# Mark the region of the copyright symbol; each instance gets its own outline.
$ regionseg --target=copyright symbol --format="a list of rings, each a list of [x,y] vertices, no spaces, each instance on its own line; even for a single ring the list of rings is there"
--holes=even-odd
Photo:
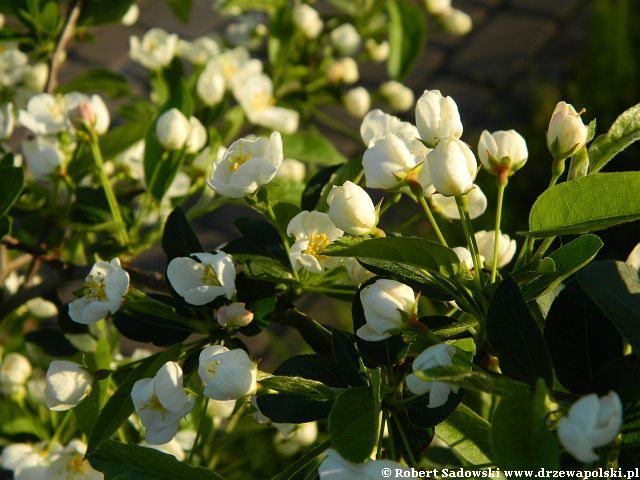
[[[382,469],[381,473],[384,478],[388,478],[391,477],[392,473],[392,469],[387,467]]]

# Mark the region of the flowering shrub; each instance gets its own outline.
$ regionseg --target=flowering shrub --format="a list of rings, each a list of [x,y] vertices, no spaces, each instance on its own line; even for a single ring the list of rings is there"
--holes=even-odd
[[[0,62],[0,195],[2,360],[0,367],[0,465],[16,478],[177,478],[378,479],[385,467],[410,474],[409,468],[462,467],[517,469],[632,468],[640,463],[639,417],[640,413],[640,243],[625,261],[595,260],[604,243],[593,232],[640,219],[640,173],[600,171],[640,135],[640,104],[621,114],[608,131],[596,136],[595,119],[586,125],[579,110],[561,101],[549,121],[550,183],[531,207],[527,231],[515,231],[501,221],[510,176],[527,174],[528,144],[516,130],[483,132],[476,149],[463,141],[463,121],[453,98],[427,89],[417,101],[401,82],[419,53],[427,20],[459,35],[470,30],[470,18],[446,1],[327,1],[323,7],[302,2],[229,0],[215,4],[231,18],[223,36],[186,40],[157,28],[130,40],[130,58],[149,70],[150,99],[130,97],[127,83],[113,71],[88,71],[63,86],[56,83],[69,41],[87,37],[93,24],[136,21],[137,11],[131,0],[68,1],[66,16],[55,1],[0,2],[1,11],[15,15],[4,31]],[[192,228],[192,221],[228,204],[255,212],[235,220],[236,238],[207,252]],[[338,104],[361,121],[362,154],[348,159],[314,126],[317,121],[342,132],[347,128],[319,107]],[[248,346],[250,337],[274,338],[283,330],[298,331],[309,353],[292,355],[268,372]],[[415,125],[371,106],[370,90],[357,86],[359,61],[386,62],[390,80],[375,89],[390,111],[415,110]],[[348,328],[320,324],[299,300],[310,293],[350,307]],[[161,272],[136,269],[131,262],[159,242],[166,258]],[[497,203],[491,206],[475,180],[479,174],[496,178]],[[494,230],[476,230],[472,219],[495,214]],[[125,98],[117,113],[94,90]],[[121,338],[148,344],[148,348],[121,353]],[[170,2],[178,18],[187,19],[189,2]]]

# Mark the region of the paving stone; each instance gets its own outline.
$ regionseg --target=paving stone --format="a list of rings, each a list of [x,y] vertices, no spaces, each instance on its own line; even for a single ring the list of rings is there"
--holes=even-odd
[[[73,54],[89,61],[95,61],[107,63],[112,68],[118,70],[128,61],[129,43],[129,38],[134,35],[141,37],[148,30],[138,24],[130,27],[115,24],[96,28],[94,32],[96,38],[95,42],[76,43],[72,50]]]
[[[581,0],[510,0],[510,5],[516,7],[522,8],[556,17],[564,17],[568,15],[583,3]]]

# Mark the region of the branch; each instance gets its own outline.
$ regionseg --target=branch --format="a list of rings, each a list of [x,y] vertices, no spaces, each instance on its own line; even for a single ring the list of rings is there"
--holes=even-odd
[[[62,31],[52,55],[45,91],[51,95],[57,86],[57,78],[60,67],[64,61],[65,51],[74,34],[75,27],[81,12],[82,0],[74,0],[71,4],[65,25]]]

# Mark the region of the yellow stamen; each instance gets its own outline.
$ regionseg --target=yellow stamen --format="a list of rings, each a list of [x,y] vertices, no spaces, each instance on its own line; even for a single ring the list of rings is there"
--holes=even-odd
[[[101,301],[107,300],[106,287],[106,283],[104,275],[99,273],[94,275],[89,275],[86,279],[83,288],[83,295],[90,300]]]
[[[251,103],[252,109],[255,111],[259,111],[275,105],[276,102],[273,96],[265,92],[256,92],[253,97]]]
[[[71,472],[76,472],[80,473],[85,474],[89,472],[89,466],[88,462],[84,461],[83,455],[79,454],[75,454],[67,464],[67,469]]]
[[[313,233],[310,238],[307,248],[303,252],[311,255],[317,258],[324,249],[330,244],[330,241],[325,233]]]
[[[212,266],[210,265],[204,265],[202,277],[201,275],[200,280],[204,285],[215,286],[220,286],[221,284]]]
[[[234,172],[243,164],[250,159],[251,159],[251,155],[247,154],[243,154],[242,147],[244,146],[240,142],[238,149],[238,154],[234,156],[229,158],[228,171]]]

